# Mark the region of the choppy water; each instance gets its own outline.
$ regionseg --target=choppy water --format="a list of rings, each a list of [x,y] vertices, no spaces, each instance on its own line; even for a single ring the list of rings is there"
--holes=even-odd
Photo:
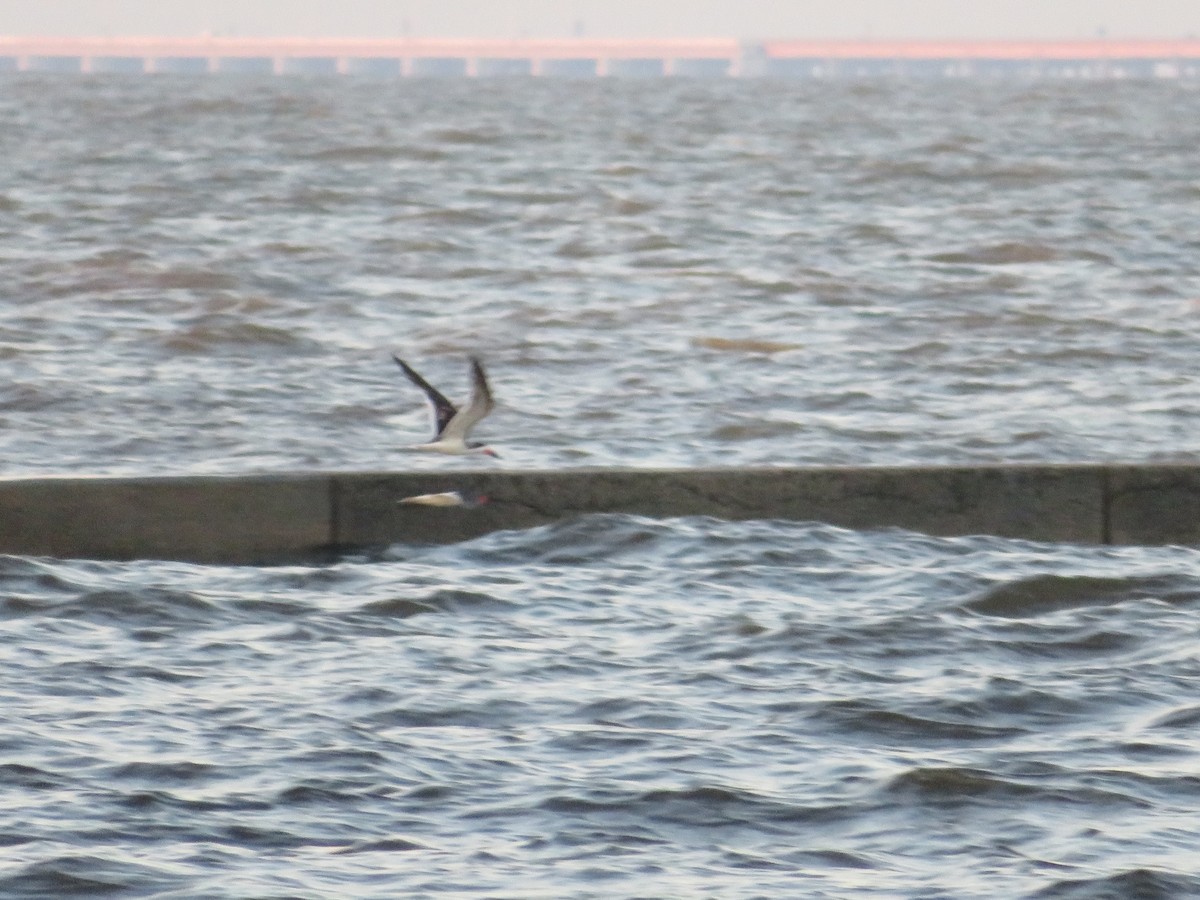
[[[329,566],[256,569],[7,559],[1,563],[4,680],[0,684],[5,823],[0,829],[0,893],[15,896],[101,895],[114,884],[139,897],[826,897],[832,898],[1196,897],[1200,807],[1196,633],[1200,614],[1198,555],[1194,549],[1086,549],[983,538],[935,539],[902,532],[864,534],[807,524],[599,516],[439,549],[402,548]]]
[[[0,451],[5,474],[277,471],[409,466],[397,448],[424,435],[426,413],[387,357],[398,350],[453,395],[466,385],[465,354],[487,358],[501,407],[480,429],[512,466],[863,463],[1194,458],[1197,452],[1200,92],[1187,83],[434,81],[7,77],[0,82]],[[1200,896],[1200,770],[1197,697],[1200,558],[1194,548],[1100,548],[846,531],[816,524],[595,516],[442,548],[399,547],[327,565],[263,568],[0,558],[0,895],[19,897],[631,897],[1146,898]]]
[[[0,455],[8,472],[196,472],[407,465],[395,448],[425,435],[425,409],[387,357],[399,350],[453,397],[466,389],[465,353],[486,356],[501,404],[485,434],[518,466],[847,463],[1194,458],[1200,446],[1195,378],[1200,321],[1200,167],[1200,91],[1193,83],[939,81],[927,83],[280,79],[7,77],[0,96],[0,359]]]

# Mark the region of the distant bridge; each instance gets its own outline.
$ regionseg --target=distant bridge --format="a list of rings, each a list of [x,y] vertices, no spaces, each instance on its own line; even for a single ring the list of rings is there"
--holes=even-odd
[[[437,38],[349,39],[198,37],[0,37],[0,71],[87,73],[140,73],[355,74],[385,76],[745,76],[836,77],[891,76],[1029,76],[1100,78],[1200,77],[1200,40],[964,41],[740,41],[729,39],[602,40],[581,38],[508,40]]]

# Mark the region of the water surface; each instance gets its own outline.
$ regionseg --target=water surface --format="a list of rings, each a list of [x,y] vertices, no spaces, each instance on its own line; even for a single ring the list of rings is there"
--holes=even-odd
[[[222,473],[407,468],[399,447],[425,437],[425,410],[388,357],[398,351],[453,397],[466,388],[468,353],[485,357],[501,407],[478,429],[512,467],[1193,460],[1195,456],[1200,94],[1186,82],[410,81],[12,76],[0,92],[0,452],[6,474]],[[0,894],[17,897],[330,897],[1115,898],[1196,896],[1200,811],[1196,697],[1199,578],[1195,548],[1106,548],[841,530],[813,523],[649,519],[596,515],[445,547],[398,546],[331,562],[267,568],[9,558],[0,559],[0,780]]]
[[[930,898],[1195,896],[1195,846],[1200,837],[1195,642],[1200,606],[1196,550],[1053,546],[987,538],[936,539],[904,532],[859,533],[800,523],[595,516],[442,548],[400,547],[327,566],[244,569],[157,563],[60,562],[7,558],[1,565],[4,678],[0,706],[7,817],[0,831],[0,890],[14,896],[128,896],[831,897]]]
[[[388,359],[397,350],[453,398],[466,391],[468,352],[486,358],[501,407],[481,432],[516,467],[1195,459],[1198,442],[1194,383],[1198,325],[1200,92],[1190,82],[896,82],[409,80],[6,76],[0,104],[0,257],[6,276],[0,288],[0,445],[7,472],[225,472],[408,466],[398,447],[426,437],[424,402]]]

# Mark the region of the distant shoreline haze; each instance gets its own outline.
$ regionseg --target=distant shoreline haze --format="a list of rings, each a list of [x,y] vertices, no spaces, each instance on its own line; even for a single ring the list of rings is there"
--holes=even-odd
[[[1200,8],[1173,0],[1143,0],[1135,5],[1121,0],[844,0],[806,0],[802,3],[780,3],[775,0],[647,0],[637,4],[621,4],[608,0],[507,0],[503,4],[473,0],[341,0],[337,4],[302,0],[57,0],[53,3],[0,4],[0,35],[90,36],[141,35],[168,36],[374,38],[417,37],[432,38],[553,39],[577,37],[601,39],[651,39],[725,36],[755,40],[987,40],[1184,39],[1200,35]]]

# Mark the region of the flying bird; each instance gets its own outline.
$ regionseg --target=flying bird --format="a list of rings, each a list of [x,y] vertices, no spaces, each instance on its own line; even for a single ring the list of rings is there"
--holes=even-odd
[[[473,427],[493,410],[495,404],[482,366],[478,359],[471,357],[472,389],[469,401],[462,409],[457,408],[419,374],[397,356],[393,355],[395,361],[410,381],[425,393],[434,413],[435,431],[433,440],[405,448],[412,451],[428,451],[454,455],[482,455],[498,457],[498,453],[484,444],[466,440]]]

